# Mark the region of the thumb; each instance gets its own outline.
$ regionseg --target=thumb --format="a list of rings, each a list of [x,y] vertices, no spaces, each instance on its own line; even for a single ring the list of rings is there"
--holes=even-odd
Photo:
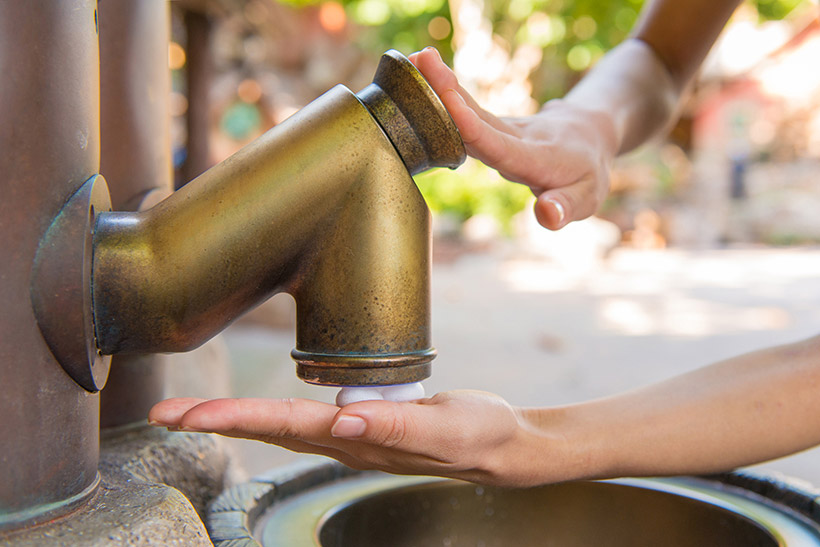
[[[566,216],[566,209],[562,203],[556,196],[541,194],[536,201],[534,208],[535,215],[540,225],[551,230],[557,230],[563,227],[568,220]]]
[[[573,184],[541,193],[537,198],[534,208],[535,215],[538,221],[542,226],[551,230],[558,230],[573,221],[582,220],[594,214],[603,200],[596,190],[596,181],[591,177],[587,177]]]
[[[422,431],[423,411],[426,405],[407,403],[397,403],[386,401],[365,401],[348,405],[338,412],[331,427],[331,435],[337,438],[354,439],[389,448],[400,448],[412,445]]]

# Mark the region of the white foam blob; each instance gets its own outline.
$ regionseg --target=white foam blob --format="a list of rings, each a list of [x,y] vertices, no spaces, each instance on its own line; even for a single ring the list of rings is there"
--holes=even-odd
[[[425,390],[421,383],[417,382],[418,383],[401,384],[381,387],[382,396],[385,400],[397,402],[411,401],[425,397]]]
[[[368,387],[363,386],[359,387],[342,387],[336,397],[336,404],[340,407],[356,402],[372,400],[382,400],[383,397],[378,386],[374,387]]]
[[[425,397],[425,390],[421,383],[410,383],[385,386],[354,386],[341,388],[336,397],[336,404],[341,407],[352,403],[371,400],[386,400],[394,402],[404,402],[419,399]]]

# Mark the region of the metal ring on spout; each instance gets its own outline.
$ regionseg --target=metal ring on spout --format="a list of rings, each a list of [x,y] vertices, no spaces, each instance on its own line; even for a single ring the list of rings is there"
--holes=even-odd
[[[376,385],[389,385],[419,382],[431,376],[431,363],[437,353],[435,349],[429,348],[425,350],[412,353],[385,355],[335,355],[305,352],[295,349],[291,351],[291,356],[297,364],[297,376],[305,382],[327,386]]]

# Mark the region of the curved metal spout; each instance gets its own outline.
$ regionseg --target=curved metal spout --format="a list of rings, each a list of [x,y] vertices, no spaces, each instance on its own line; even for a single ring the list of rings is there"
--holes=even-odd
[[[456,128],[437,98],[412,65],[397,52],[385,54],[374,82],[357,96],[342,86],[336,87],[275,128],[145,213],[104,212],[97,215],[93,239],[92,290],[96,341],[102,354],[187,351],[200,345],[245,312],[277,292],[288,291],[297,300],[297,346],[293,353],[299,376],[309,382],[337,385],[391,384],[418,381],[429,376],[431,359],[429,286],[430,256],[429,212],[410,175],[434,165],[453,167],[464,161],[464,149]]]

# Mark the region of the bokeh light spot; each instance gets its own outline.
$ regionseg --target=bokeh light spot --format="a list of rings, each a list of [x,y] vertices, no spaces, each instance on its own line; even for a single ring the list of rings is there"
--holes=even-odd
[[[573,32],[580,40],[586,40],[593,37],[597,30],[597,25],[594,19],[588,16],[581,16],[574,21],[572,27]]]
[[[569,68],[575,71],[582,71],[588,68],[592,61],[592,54],[589,48],[582,44],[578,44],[570,49],[567,55],[567,64]]]
[[[347,23],[347,17],[342,5],[336,2],[326,2],[321,5],[319,11],[319,20],[320,24],[327,32],[336,33],[341,32],[345,27]]]
[[[450,35],[451,29],[451,25],[447,18],[440,16],[435,16],[428,24],[427,30],[430,36],[435,40],[444,40]]]
[[[390,19],[391,11],[390,6],[385,2],[381,0],[363,0],[355,4],[354,13],[356,21],[362,24],[372,26],[377,26],[385,24]]]
[[[251,104],[258,102],[262,95],[262,88],[258,81],[251,78],[249,78],[242,81],[237,88],[237,95],[243,102]]]
[[[168,52],[169,68],[172,70],[179,70],[185,65],[186,59],[186,54],[184,48],[179,44],[175,42],[170,42]]]

